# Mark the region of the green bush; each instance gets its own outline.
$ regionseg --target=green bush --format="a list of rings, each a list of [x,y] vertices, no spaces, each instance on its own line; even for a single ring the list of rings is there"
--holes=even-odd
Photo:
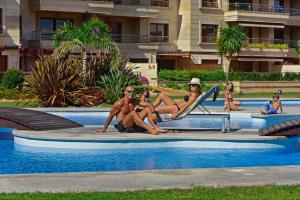
[[[113,104],[115,102],[120,98],[123,96],[125,88],[130,85],[134,85],[137,86],[141,85],[140,76],[140,74],[136,74],[132,71],[136,68],[125,68],[125,66],[123,66],[118,70],[111,70],[110,73],[101,76],[100,79],[101,79],[98,83],[101,88],[106,92],[107,98],[107,103]]]
[[[6,88],[9,89],[17,88],[21,88],[24,81],[24,75],[22,71],[20,70],[14,69],[10,69],[6,71],[1,81],[1,85]]]
[[[159,79],[162,81],[188,81],[192,79],[190,78],[196,77],[200,78],[201,82],[214,81],[225,81],[225,73],[222,71],[187,71],[165,70],[161,70],[159,73]],[[285,81],[289,81],[300,80],[300,73],[298,73],[288,72],[284,74],[279,72],[230,72],[229,75],[229,80],[234,81]]]
[[[8,89],[2,86],[0,86],[0,99],[16,100],[25,99],[31,99],[35,98],[35,96],[30,90],[26,91],[23,91],[16,88],[10,89]]]

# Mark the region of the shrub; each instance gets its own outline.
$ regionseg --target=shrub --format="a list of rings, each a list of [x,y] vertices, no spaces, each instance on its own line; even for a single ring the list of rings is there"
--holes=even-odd
[[[85,88],[82,73],[82,63],[80,59],[70,56],[69,58],[65,59],[55,57],[41,58],[36,61],[31,74],[26,80],[28,86],[37,96],[43,106],[53,106],[62,107],[76,105],[78,96],[80,96]]]
[[[0,86],[0,99],[18,100],[21,99],[31,99],[35,98],[34,94],[29,90],[30,91],[23,91],[16,88],[10,89],[5,88],[2,86]]]
[[[84,106],[90,107],[94,106],[97,106],[104,102],[106,98],[105,92],[103,90],[95,89],[90,89],[83,91],[83,93],[80,97],[80,104]]]
[[[1,85],[6,88],[9,89],[17,88],[21,88],[22,85],[24,81],[24,76],[22,71],[20,70],[14,69],[10,69],[6,71],[1,81]]]
[[[166,86],[166,87],[178,90],[181,89],[181,86],[174,82],[170,82],[172,83],[168,83]]]
[[[98,83],[101,88],[103,88],[106,93],[107,97],[107,102],[111,104],[117,101],[117,100],[123,96],[124,92],[124,90],[127,86],[132,85],[138,86],[141,85],[140,76],[140,74],[136,74],[132,71],[137,67],[125,68],[125,66],[123,66],[118,70],[112,70],[107,74],[100,77],[100,81]]]
[[[182,71],[168,70],[161,70],[159,73],[159,79],[162,81],[187,81],[191,80],[192,77],[197,77],[198,79],[199,77],[202,82],[211,81],[225,81],[225,73],[222,71],[188,71],[180,72]],[[285,74],[278,72],[230,72],[229,75],[229,80],[236,81],[271,81],[288,80],[286,81],[295,80],[300,80],[300,73],[294,73],[290,72]],[[182,76],[183,72],[186,76]]]

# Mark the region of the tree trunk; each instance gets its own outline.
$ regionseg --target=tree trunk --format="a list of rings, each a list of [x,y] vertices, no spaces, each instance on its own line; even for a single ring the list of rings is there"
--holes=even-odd
[[[83,68],[83,75],[84,83],[86,83],[87,79],[87,53],[85,49],[83,52],[83,62],[82,60]]]
[[[226,84],[228,84],[229,75],[231,66],[231,57],[229,57],[228,60],[228,65],[226,71]]]

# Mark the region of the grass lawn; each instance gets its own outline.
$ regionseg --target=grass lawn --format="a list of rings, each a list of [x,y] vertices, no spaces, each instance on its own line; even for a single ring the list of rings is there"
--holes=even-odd
[[[267,186],[245,187],[232,187],[222,188],[202,187],[198,187],[191,189],[181,190],[177,189],[169,190],[142,191],[132,192],[113,192],[91,193],[38,193],[10,194],[0,194],[0,199],[12,200],[15,199],[20,199],[24,200],[31,199],[45,200],[50,199],[81,200],[85,199],[126,200],[135,200],[139,199],[152,200],[175,200],[210,199],[241,199],[245,200],[249,199],[251,200],[258,199],[262,200],[293,199],[300,199],[300,188],[299,184],[294,186]]]
[[[19,108],[32,107],[36,107],[36,104],[32,103],[29,103],[25,101],[0,101],[0,107],[15,107]]]

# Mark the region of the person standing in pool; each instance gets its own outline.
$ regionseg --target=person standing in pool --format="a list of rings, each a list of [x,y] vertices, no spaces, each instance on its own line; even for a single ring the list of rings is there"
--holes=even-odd
[[[131,128],[138,131],[142,130],[146,130],[148,133],[152,134],[156,134],[162,130],[157,126],[152,118],[152,113],[149,108],[146,108],[142,110],[142,111],[138,113],[134,110],[136,105],[136,100],[134,97],[135,90],[134,86],[127,86],[124,92],[125,97],[121,99],[116,102],[115,103],[112,108],[108,117],[102,129],[101,130],[97,130],[97,132],[105,132],[107,129],[113,118],[114,117],[118,118],[117,119],[117,123],[116,127],[119,131],[120,132],[125,132],[129,129]],[[153,127],[148,126],[144,121],[146,117]]]
[[[184,97],[181,101],[176,102],[170,98],[170,97],[163,93],[160,94],[156,99],[152,105],[156,108],[155,109],[159,114],[168,113],[172,114],[172,119],[175,119],[180,115],[190,106],[191,106],[202,93],[201,87],[200,80],[199,78],[192,78],[192,79],[189,84],[189,95],[184,96]],[[162,102],[166,105],[163,106],[159,106]]]
[[[277,114],[278,114],[278,110],[280,110],[280,113],[283,113],[282,105],[278,93],[274,93],[273,97],[273,101],[268,102],[265,107],[265,110],[262,110],[261,113],[262,115]]]
[[[224,110],[225,111],[237,111],[239,110],[240,102],[238,101],[234,101],[233,98],[233,91],[234,87],[232,82],[228,82],[226,85],[225,95]]]

